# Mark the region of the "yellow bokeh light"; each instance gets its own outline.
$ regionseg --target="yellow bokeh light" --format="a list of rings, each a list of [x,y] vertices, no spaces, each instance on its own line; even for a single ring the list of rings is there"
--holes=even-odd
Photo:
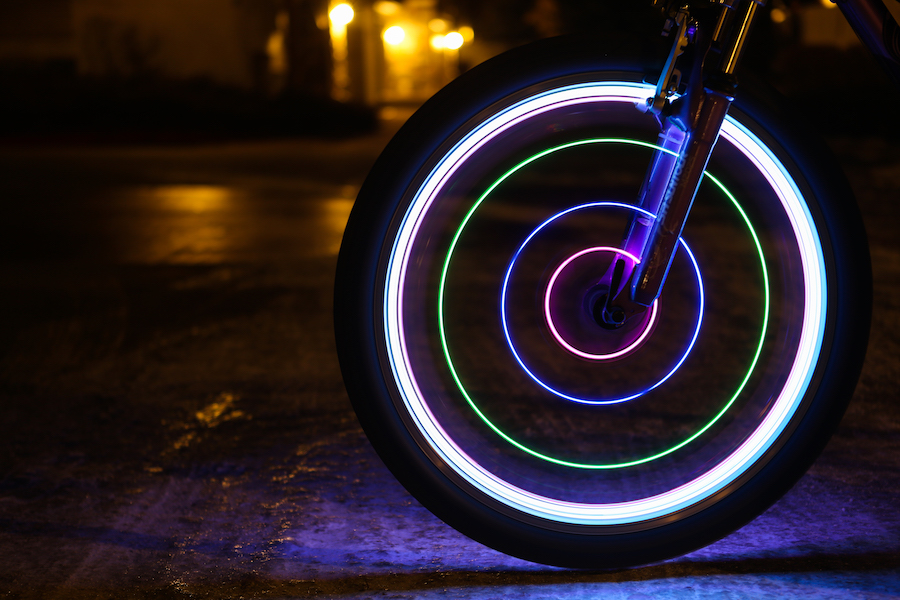
[[[837,6],[833,0],[820,0],[820,3],[826,8],[832,9],[837,7]]]
[[[467,43],[471,42],[474,38],[474,31],[472,27],[468,26],[463,26],[458,29],[460,34],[463,38],[464,42]]]
[[[783,23],[787,20],[788,16],[786,11],[780,8],[775,8],[771,9],[770,16],[771,19],[774,23],[779,24]]]
[[[400,11],[400,6],[398,2],[387,0],[382,0],[375,4],[374,8],[377,13],[382,16],[391,16],[396,14]]]
[[[406,33],[402,27],[398,25],[395,25],[384,31],[383,36],[385,43],[394,46],[400,45],[406,39]]]
[[[436,18],[429,21],[428,26],[431,31],[435,33],[443,33],[447,30],[449,26],[446,20],[438,18]]]
[[[434,51],[439,51],[443,50],[445,46],[444,41],[446,37],[440,34],[435,34],[430,39],[430,45]]]
[[[458,32],[454,31],[447,34],[443,39],[443,43],[444,47],[450,50],[457,50],[463,46],[464,40],[463,36]]]
[[[351,6],[345,3],[341,3],[336,6],[330,11],[329,16],[332,23],[337,27],[344,27],[352,21],[354,17],[354,12]]]

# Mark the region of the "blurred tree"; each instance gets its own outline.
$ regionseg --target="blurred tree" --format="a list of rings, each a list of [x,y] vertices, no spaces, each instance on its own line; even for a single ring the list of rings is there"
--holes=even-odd
[[[445,0],[441,5],[442,10],[458,15],[461,20],[471,23],[480,38],[513,44],[522,43],[538,38],[568,33],[610,32],[614,31],[622,35],[630,35],[637,31],[645,31],[648,22],[654,24],[659,22],[659,11],[653,7],[651,0],[494,0],[487,2],[480,0]]]
[[[330,37],[327,18],[328,0],[284,0],[289,19],[289,27],[286,42],[286,51],[288,62],[288,70],[284,91],[287,95],[299,95],[326,98],[330,96],[332,85],[332,58]]]

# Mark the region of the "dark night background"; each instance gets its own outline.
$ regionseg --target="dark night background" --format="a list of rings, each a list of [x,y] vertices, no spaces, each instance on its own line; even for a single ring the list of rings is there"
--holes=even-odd
[[[340,236],[359,186],[380,150],[413,108],[457,72],[503,50],[544,36],[595,31],[624,43],[659,27],[646,3],[575,0],[408,0],[399,8],[355,1],[356,19],[347,26],[345,55],[320,0],[158,0],[0,0],[0,465],[0,595],[11,598],[235,598],[344,597],[429,598],[900,598],[900,294],[898,93],[834,11],[819,2],[770,0],[744,67],[780,90],[803,111],[841,161],[860,204],[870,236],[875,281],[873,330],[862,378],[843,424],[815,466],[784,499],[743,529],[708,548],[666,563],[616,572],[569,572],[512,559],[467,540],[426,512],[390,476],[368,444],[353,415],[341,381],[332,336],[332,284]],[[462,49],[404,54],[381,45],[380,28],[390,23],[389,9],[475,31]]]

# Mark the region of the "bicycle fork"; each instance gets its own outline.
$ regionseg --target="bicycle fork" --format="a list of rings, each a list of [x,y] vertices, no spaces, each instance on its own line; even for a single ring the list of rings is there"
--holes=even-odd
[[[693,16],[687,6],[669,2],[669,19],[664,33],[674,37],[670,54],[657,84],[655,96],[647,101],[645,109],[656,116],[661,128],[656,150],[646,175],[638,200],[642,213],[636,213],[629,224],[621,246],[635,261],[618,256],[600,282],[609,292],[601,298],[602,305],[594,308],[595,319],[606,327],[620,327],[629,317],[644,312],[660,295],[703,174],[734,96],[736,85],[735,70],[753,21],[764,0],[713,0],[703,15]],[[689,75],[685,94],[670,101],[681,85],[682,75],[678,65],[688,62]]]

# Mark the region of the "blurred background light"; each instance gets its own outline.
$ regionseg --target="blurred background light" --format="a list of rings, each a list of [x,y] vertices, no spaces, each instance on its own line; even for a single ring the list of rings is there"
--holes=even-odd
[[[399,3],[391,0],[383,0],[375,3],[374,8],[375,12],[380,15],[386,17],[395,15],[400,11],[401,7]]]
[[[431,31],[435,33],[441,34],[447,31],[449,26],[446,20],[440,18],[436,18],[429,21],[428,26]]]
[[[354,17],[354,10],[348,3],[342,3],[337,5],[330,11],[329,16],[332,23],[337,27],[344,27],[352,21]]]
[[[406,37],[406,32],[400,25],[396,25],[390,27],[384,31],[383,38],[388,45],[396,46],[402,44]]]
[[[353,8],[347,3],[340,3],[333,6],[329,12],[331,42],[333,63],[332,73],[333,77],[332,86],[332,97],[342,101],[351,99],[351,82],[349,60],[349,50],[347,32],[347,25],[353,21],[355,14]]]
[[[444,36],[443,40],[443,44],[446,49],[453,50],[457,50],[463,46],[464,40],[463,36],[459,32],[453,31]]]

